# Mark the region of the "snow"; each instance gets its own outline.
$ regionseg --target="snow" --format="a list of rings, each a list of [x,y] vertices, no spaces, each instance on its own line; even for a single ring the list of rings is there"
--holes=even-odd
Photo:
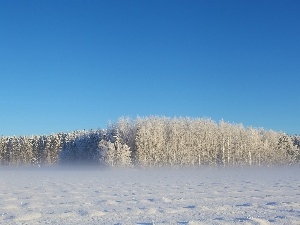
[[[300,224],[300,180],[299,167],[283,167],[279,168],[231,168],[157,169],[117,169],[111,170],[100,168],[52,168],[22,169],[0,168],[0,224],[123,224],[155,225],[162,224],[187,224],[191,225],[204,224]]]

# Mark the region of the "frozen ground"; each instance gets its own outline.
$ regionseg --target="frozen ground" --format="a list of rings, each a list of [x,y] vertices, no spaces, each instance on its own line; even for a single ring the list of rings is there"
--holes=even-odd
[[[160,224],[294,224],[300,224],[300,167],[291,168],[237,169],[180,169],[130,170],[70,169],[58,169],[16,170],[0,168],[0,224],[137,224],[141,225]]]

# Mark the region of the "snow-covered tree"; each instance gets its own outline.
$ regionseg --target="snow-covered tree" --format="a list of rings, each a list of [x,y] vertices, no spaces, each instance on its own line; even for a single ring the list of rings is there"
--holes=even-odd
[[[170,155],[172,155],[172,149],[166,148],[167,144],[167,137],[166,130],[167,118],[163,117],[164,118],[154,117],[147,118],[137,118],[137,128],[136,141],[137,151],[136,155],[138,164],[142,166],[161,166],[165,164],[170,161]]]
[[[0,139],[0,161],[1,165],[6,165],[8,163],[7,146],[7,137],[1,136]]]
[[[133,164],[136,160],[136,148],[137,150],[136,144],[137,124],[136,122],[129,117],[121,117],[118,121],[116,125],[120,138],[124,144],[126,144],[130,149],[131,153],[131,157]]]
[[[79,164],[98,164],[102,163],[111,166],[128,166],[132,165],[149,166],[194,166],[219,165],[228,166],[245,165],[249,166],[264,165],[274,165],[279,164],[283,165],[300,163],[300,137],[288,135],[282,132],[254,128],[222,121],[218,123],[207,118],[173,118],[154,116],[133,119],[121,117],[116,123],[109,124],[106,130],[86,130],[38,136],[0,136],[0,165],[43,165],[72,163]]]
[[[99,159],[101,163],[112,167],[126,167],[131,166],[131,152],[130,147],[121,140],[118,130],[114,136],[113,135],[113,140],[104,140],[104,139],[100,141],[98,146],[99,150],[99,155],[100,155]]]

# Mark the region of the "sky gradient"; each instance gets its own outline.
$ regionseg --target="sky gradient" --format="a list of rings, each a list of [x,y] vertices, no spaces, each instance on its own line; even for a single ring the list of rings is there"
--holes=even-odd
[[[246,126],[261,127],[291,134],[300,134],[300,1],[295,0],[279,1],[245,1],[231,0],[225,1],[197,0],[127,1],[65,0],[25,0],[0,1],[0,135],[17,135],[46,134],[84,129],[106,128],[108,121],[115,121],[121,116],[146,116],[151,115],[204,117],[236,123],[242,123]]]

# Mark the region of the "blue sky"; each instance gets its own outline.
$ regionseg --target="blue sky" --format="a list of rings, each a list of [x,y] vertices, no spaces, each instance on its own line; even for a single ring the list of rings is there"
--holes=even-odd
[[[287,132],[291,134],[300,133],[300,2],[296,0],[278,1],[258,1],[170,0],[97,1],[35,0],[14,0],[10,1],[0,0],[0,135],[18,135],[47,134],[63,131],[72,131],[76,129],[105,128],[108,121],[115,121],[121,116],[144,116],[151,115],[209,117],[217,121],[221,119],[250,126]]]

